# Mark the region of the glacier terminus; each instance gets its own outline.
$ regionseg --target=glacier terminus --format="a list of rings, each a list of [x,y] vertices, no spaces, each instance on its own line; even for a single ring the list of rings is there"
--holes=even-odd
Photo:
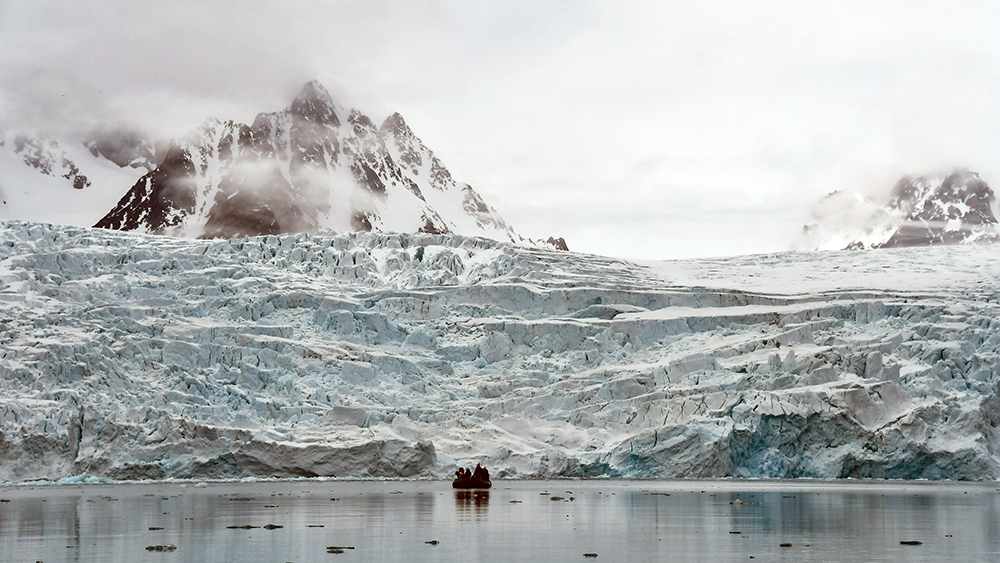
[[[877,478],[990,480],[1000,478],[1000,399],[1000,256],[995,245],[944,246],[863,251],[808,252],[641,263],[453,234],[324,231],[197,240],[8,220],[0,228],[0,481],[53,480],[83,475],[112,479],[226,479],[250,477],[448,478],[458,466],[480,460],[496,478],[611,477]]]

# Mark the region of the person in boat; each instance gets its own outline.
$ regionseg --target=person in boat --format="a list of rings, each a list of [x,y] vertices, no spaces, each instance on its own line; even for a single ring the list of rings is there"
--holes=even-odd
[[[472,473],[472,478],[479,479],[485,481],[489,481],[490,479],[488,470],[483,466],[477,463],[476,467],[473,474]]]
[[[467,468],[460,468],[456,473],[456,478],[453,482],[453,487],[457,489],[472,489],[491,488],[490,476],[488,470],[480,464],[477,464],[474,471],[471,471]]]

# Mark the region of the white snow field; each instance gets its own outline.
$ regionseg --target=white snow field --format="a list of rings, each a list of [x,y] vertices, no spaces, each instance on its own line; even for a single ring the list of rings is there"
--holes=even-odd
[[[990,480],[1000,478],[1000,412],[996,386],[1000,371],[1000,247],[985,245],[846,252],[796,253],[641,264],[603,257],[538,249],[461,236],[335,232],[202,241],[22,222],[0,222],[0,480],[18,481],[86,476],[115,479],[328,476],[340,478],[448,478],[457,465],[483,463],[499,478],[850,477]]]

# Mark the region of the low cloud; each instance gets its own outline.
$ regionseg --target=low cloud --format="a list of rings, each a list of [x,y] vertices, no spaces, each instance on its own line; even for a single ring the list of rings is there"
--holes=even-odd
[[[0,121],[10,127],[64,132],[123,126],[160,137],[181,136],[209,117],[250,122],[257,113],[286,107],[303,83],[317,77],[346,107],[358,107],[376,121],[397,110],[461,181],[468,181],[520,231],[532,237],[570,234],[598,209],[602,232],[640,241],[649,225],[627,214],[638,207],[673,215],[669,236],[693,237],[681,246],[705,248],[703,224],[719,225],[710,254],[756,246],[770,252],[784,233],[797,233],[817,199],[834,190],[886,193],[903,173],[919,174],[957,166],[978,170],[989,184],[1000,185],[1000,107],[994,101],[1000,97],[1000,44],[993,39],[1000,24],[1000,3],[982,0],[935,3],[850,1],[821,4],[792,1],[687,3],[582,1],[570,8],[561,2],[368,1],[204,2],[137,3],[117,0],[78,3],[49,0],[0,0]],[[767,225],[739,236],[727,226],[734,201],[743,204],[747,225]],[[573,248],[605,252],[606,248],[570,242]]]
[[[431,98],[456,87],[455,80],[472,62],[488,72],[499,56],[511,56],[515,46],[529,56],[532,42],[503,36],[503,26],[515,28],[541,11],[549,12],[533,25],[544,26],[557,11],[553,6],[540,10],[525,2],[521,10],[504,11],[499,4],[473,9],[461,2],[446,1],[412,4],[381,0],[366,2],[315,2],[300,0],[278,3],[259,0],[208,2],[181,0],[165,3],[137,3],[124,0],[99,0],[84,4],[42,0],[8,0],[0,4],[0,92],[5,104],[0,118],[19,127],[54,131],[92,128],[96,124],[120,122],[170,136],[182,135],[208,117],[251,121],[255,113],[285,106],[305,82],[318,77],[343,104],[387,113],[400,92],[414,91]],[[470,53],[465,45],[476,43],[480,50]]]

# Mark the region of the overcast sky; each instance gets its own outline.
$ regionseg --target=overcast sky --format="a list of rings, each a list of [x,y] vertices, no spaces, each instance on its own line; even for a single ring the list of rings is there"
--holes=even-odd
[[[902,174],[931,172],[962,165],[978,171],[992,185],[1000,187],[1000,1],[635,1],[415,2],[393,1],[102,1],[0,0],[0,121],[42,128],[85,128],[97,123],[137,123],[158,135],[182,135],[210,116],[250,122],[256,113],[285,108],[305,81],[318,77],[344,106],[360,108],[377,122],[397,110],[460,181],[471,183],[521,234],[533,237],[564,236],[573,250],[628,257],[667,258],[780,251],[790,248],[818,198],[835,189],[885,193]]]

